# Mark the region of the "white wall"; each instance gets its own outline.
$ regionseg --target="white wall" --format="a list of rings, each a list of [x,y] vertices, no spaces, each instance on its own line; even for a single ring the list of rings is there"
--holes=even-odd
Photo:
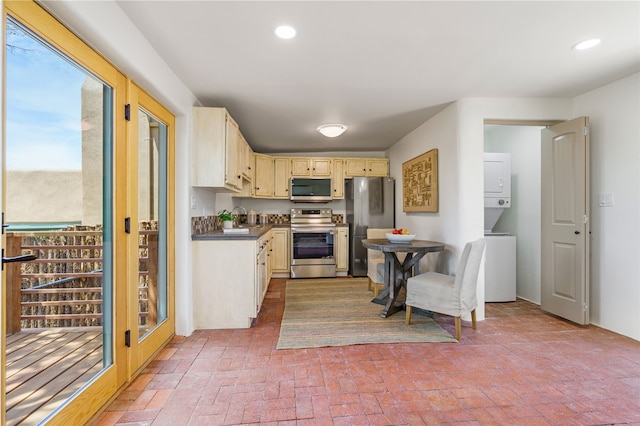
[[[505,210],[494,228],[494,232],[507,232],[516,236],[517,245],[516,250],[517,281],[516,292],[518,297],[540,304],[541,298],[541,139],[541,126],[524,126],[494,125],[485,127],[485,137],[484,144],[485,152],[502,152],[511,154],[511,207]]]
[[[79,2],[70,0],[41,2],[49,11],[96,50],[174,114],[176,118],[176,180],[175,184],[176,206],[176,226],[175,230],[176,250],[176,333],[180,335],[190,335],[193,330],[191,277],[192,272],[190,206],[190,150],[191,108],[198,103],[196,99],[126,16],[114,0],[108,0],[97,2]]]
[[[640,96],[640,73],[576,97],[573,101],[573,116],[590,116],[591,130],[590,142],[591,146],[591,271],[590,318],[592,323],[628,336],[640,341]],[[598,207],[598,194],[614,193],[614,205],[610,207]]]

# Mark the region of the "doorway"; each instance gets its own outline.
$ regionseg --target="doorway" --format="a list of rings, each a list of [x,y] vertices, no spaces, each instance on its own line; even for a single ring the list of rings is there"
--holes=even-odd
[[[511,207],[504,210],[492,231],[500,233],[507,233],[516,236],[516,296],[540,305],[541,299],[541,250],[540,246],[541,226],[541,172],[540,141],[542,126],[534,125],[484,124],[484,152],[511,153]]]

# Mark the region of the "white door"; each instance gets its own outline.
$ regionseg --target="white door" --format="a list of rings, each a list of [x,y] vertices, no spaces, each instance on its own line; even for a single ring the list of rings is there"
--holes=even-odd
[[[589,320],[589,137],[589,117],[581,117],[552,126],[542,131],[542,227],[541,256],[542,264],[541,309],[580,324],[587,324]]]

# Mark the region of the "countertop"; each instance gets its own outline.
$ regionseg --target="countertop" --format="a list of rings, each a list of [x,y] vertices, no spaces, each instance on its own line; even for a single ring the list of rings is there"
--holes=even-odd
[[[276,228],[290,228],[289,222],[284,224],[273,224],[249,226],[249,233],[233,234],[229,233],[225,234],[221,229],[198,234],[192,234],[192,241],[207,240],[216,240],[220,241],[225,240],[257,240],[267,233],[270,230]],[[348,226],[345,222],[340,224],[336,224],[337,227]]]

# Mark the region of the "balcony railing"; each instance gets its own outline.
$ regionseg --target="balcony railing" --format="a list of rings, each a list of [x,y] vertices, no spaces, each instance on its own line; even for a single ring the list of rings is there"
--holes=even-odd
[[[71,230],[31,232],[7,232],[5,256],[12,257],[27,254],[36,254],[38,259],[28,262],[5,263],[7,296],[7,333],[12,334],[24,329],[66,327],[90,327],[102,325],[103,294],[102,257],[102,230],[78,226]],[[139,231],[138,293],[139,327],[153,326],[157,320],[153,301],[157,300],[157,234],[153,221],[141,224],[145,230]]]

